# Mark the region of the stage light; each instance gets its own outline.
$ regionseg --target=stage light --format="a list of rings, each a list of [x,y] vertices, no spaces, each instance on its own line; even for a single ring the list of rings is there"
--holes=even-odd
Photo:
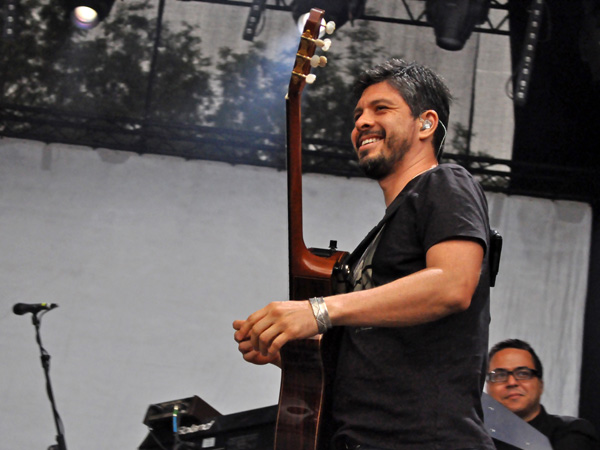
[[[16,34],[17,14],[17,0],[5,0],[2,14],[3,16],[3,38],[9,40],[14,39]]]
[[[68,0],[72,22],[77,27],[83,29],[90,29],[95,27],[103,20],[107,17],[113,5],[115,0]]]
[[[253,0],[247,19],[243,34],[243,39],[249,41],[253,41],[256,34],[257,27],[261,19],[263,12],[265,8],[266,0]]]
[[[306,18],[303,17],[313,8],[318,8],[325,11],[324,21],[328,22],[333,21],[338,29],[350,20],[351,24],[356,19],[360,18],[364,15],[366,0],[295,0],[291,5],[293,18],[302,33]]]
[[[476,24],[482,24],[487,19],[491,0],[426,0],[426,14],[428,22],[434,27],[437,45],[444,49],[454,51],[461,50],[470,36]]]
[[[98,16],[97,12],[93,9],[89,7],[85,6],[78,6],[73,10],[72,14],[72,18],[75,24],[80,28],[91,28],[97,25],[98,21]]]

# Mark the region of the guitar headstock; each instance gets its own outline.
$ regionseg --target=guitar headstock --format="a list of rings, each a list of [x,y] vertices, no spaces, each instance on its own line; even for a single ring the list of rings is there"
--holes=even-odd
[[[303,88],[306,83],[310,84],[315,81],[316,76],[310,73],[312,67],[324,67],[327,62],[326,57],[315,55],[316,49],[320,48],[324,51],[328,50],[331,44],[329,39],[320,40],[321,27],[330,35],[335,29],[335,24],[331,22],[323,24],[324,11],[317,8],[312,8],[309,14],[301,36],[290,83],[288,94],[298,94]]]

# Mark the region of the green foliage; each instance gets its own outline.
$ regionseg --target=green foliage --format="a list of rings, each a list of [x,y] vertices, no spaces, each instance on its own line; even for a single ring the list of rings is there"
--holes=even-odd
[[[163,23],[157,61],[157,70],[151,97],[147,97],[149,75],[157,23],[154,12],[149,0],[141,2],[117,2],[109,17],[95,31],[87,32],[73,28],[61,2],[42,2],[38,0],[22,0],[20,10],[20,30],[17,39],[0,41],[0,64],[11,69],[3,72],[0,88],[3,103],[58,108],[64,111],[85,111],[97,116],[126,117],[148,117],[183,122],[197,122],[201,120],[203,110],[209,106],[212,98],[206,59],[201,57],[200,38],[193,35],[191,26],[186,24],[176,33]],[[147,99],[152,100],[147,110]]]
[[[4,70],[0,82],[2,102],[8,104],[55,108],[64,111],[85,112],[97,117],[147,118],[177,123],[214,125],[221,127],[283,135],[285,128],[285,97],[297,43],[275,56],[266,56],[264,43],[254,42],[248,51],[237,53],[229,48],[221,48],[217,66],[211,67],[209,59],[202,57],[202,43],[195,28],[188,24],[177,24],[177,32],[163,21],[156,63],[156,72],[151,72],[157,25],[156,12],[150,1],[116,2],[112,12],[98,28],[88,32],[72,27],[62,1],[22,0],[20,4],[20,30],[17,39],[0,41],[0,64],[11,69]],[[384,51],[377,43],[380,36],[367,21],[358,21],[356,26],[348,25],[333,35],[328,67],[316,70],[317,82],[305,89],[305,136],[346,143],[352,126],[351,112],[354,104],[350,86],[359,70],[372,64],[374,57]],[[154,83],[149,91],[148,82]]]
[[[450,143],[454,153],[464,155],[468,154],[468,143],[470,139],[470,134],[469,130],[465,126],[460,123],[455,123],[453,127],[454,133],[453,137]]]
[[[285,128],[285,109],[284,97],[290,78],[298,43],[296,42],[275,60],[264,56],[265,45],[257,41],[246,53],[236,53],[228,48],[221,48],[216,79],[222,94],[216,113],[210,116],[210,122],[221,127],[238,128],[273,133],[283,133]],[[329,61],[326,67],[313,70],[317,77],[317,82],[304,88],[303,129],[305,136],[339,142],[347,142],[352,128],[352,111],[356,102],[352,95],[352,84],[357,73],[374,62],[374,58],[384,49],[377,45],[379,35],[367,21],[359,21],[356,27],[347,26],[334,34],[332,48],[327,55]]]
[[[352,86],[357,75],[363,70],[375,64],[375,58],[384,52],[384,48],[378,45],[379,35],[370,23],[366,21],[358,21],[355,26],[347,25],[334,33],[332,37],[333,43],[328,56],[328,63],[326,67],[317,71],[317,80],[314,85],[307,89],[305,135],[317,138],[327,139],[332,141],[348,143],[353,124],[352,116],[356,101],[352,93]]]
[[[283,133],[285,129],[285,101],[286,85],[289,81],[291,66],[292,68],[294,50],[290,49],[277,60],[267,58],[264,54],[265,45],[257,41],[247,52],[237,53],[226,47],[220,49],[219,62],[216,67],[217,73],[215,80],[220,88],[221,94],[219,105],[216,111],[208,117],[209,121],[217,126],[238,129],[243,129],[258,132]]]
[[[492,157],[486,150],[474,152],[469,148],[471,139],[477,135],[474,133],[461,123],[458,122],[453,125],[453,137],[450,143],[450,147],[452,148],[452,153],[459,155],[463,155],[487,157]]]

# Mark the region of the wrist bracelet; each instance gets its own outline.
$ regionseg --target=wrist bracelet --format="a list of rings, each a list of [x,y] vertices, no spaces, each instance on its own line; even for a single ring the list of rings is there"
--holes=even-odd
[[[312,308],[313,314],[316,320],[318,328],[318,334],[324,334],[328,330],[332,328],[332,324],[329,316],[326,304],[324,301],[323,297],[314,297],[309,299],[310,304]]]

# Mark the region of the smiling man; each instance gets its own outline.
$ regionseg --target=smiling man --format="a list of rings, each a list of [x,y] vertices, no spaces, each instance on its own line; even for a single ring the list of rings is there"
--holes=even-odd
[[[548,437],[554,450],[597,450],[599,442],[592,425],[585,420],[572,417],[549,415],[540,402],[544,387],[542,363],[533,349],[527,342],[516,339],[508,339],[497,344],[489,351],[489,371],[487,375],[487,390],[488,394],[539,431]]]
[[[438,164],[448,122],[450,94],[440,77],[422,65],[394,59],[361,73],[356,84],[355,125],[351,135],[360,166],[382,189],[386,210],[383,218],[352,254],[348,263],[352,269],[348,292],[332,296],[271,303],[242,320],[233,321],[234,337],[245,360],[256,364],[279,363],[279,350],[290,340],[308,338],[337,327],[341,334],[332,398],[332,422],[335,426],[331,450],[434,450],[493,450],[494,446],[484,427],[481,398],[486,368],[489,317],[489,224],[486,198],[480,186],[464,168],[451,164]]]

